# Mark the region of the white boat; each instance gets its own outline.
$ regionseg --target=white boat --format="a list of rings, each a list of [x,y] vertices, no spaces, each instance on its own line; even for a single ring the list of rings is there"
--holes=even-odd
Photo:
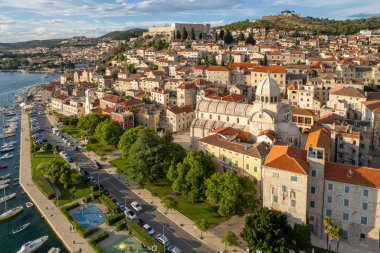
[[[13,146],[10,147],[0,148],[0,153],[10,152],[11,151],[15,149],[15,147]]]
[[[35,240],[31,241],[28,242],[23,245],[22,246],[19,251],[15,252],[18,253],[29,253],[33,252],[39,248],[48,240],[48,236],[44,236]]]
[[[0,175],[0,180],[8,179],[10,175],[9,172],[8,174],[1,176]]]
[[[60,253],[60,251],[61,253],[60,248],[57,248],[53,247],[46,253]]]
[[[26,207],[28,208],[33,207],[33,203],[31,202],[26,202]]]
[[[22,211],[23,210],[23,206],[18,206],[14,208],[6,211],[4,213],[0,214],[0,221],[2,221],[12,217],[16,215]]]
[[[3,190],[7,188],[8,186],[9,188],[9,184],[2,184],[4,185],[0,185],[0,190]]]
[[[2,203],[16,197],[16,193],[12,193],[3,197],[0,197],[0,203]]]
[[[6,154],[0,157],[0,160],[12,158],[14,156],[12,154],[8,153],[6,153]]]
[[[13,133],[4,133],[0,134],[0,138],[4,138],[11,137],[16,135],[16,132],[11,132]]]
[[[8,123],[14,122],[18,122],[19,118],[18,117],[14,117],[6,121]]]
[[[32,223],[27,223],[23,225],[12,230],[12,234],[15,234],[20,232],[24,230],[30,226],[31,224]]]
[[[8,183],[12,180],[8,179],[4,179],[6,180],[0,180],[0,185],[3,185]]]
[[[10,147],[15,146],[17,142],[15,141],[12,141],[8,142],[4,142],[2,146],[0,148]]]

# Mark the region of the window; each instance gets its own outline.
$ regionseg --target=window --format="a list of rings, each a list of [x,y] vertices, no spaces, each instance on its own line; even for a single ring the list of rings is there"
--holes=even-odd
[[[368,210],[368,203],[362,203],[362,210]]]
[[[297,176],[291,176],[290,180],[293,182],[297,182],[298,179]]]
[[[282,185],[282,192],[287,192],[287,186]]]
[[[363,225],[367,225],[367,217],[366,216],[362,216],[361,219],[361,224]]]
[[[249,170],[249,164],[246,164],[245,168],[246,166],[246,170]]]
[[[309,221],[314,221],[314,216],[310,215],[309,217]]]
[[[349,193],[350,189],[350,187],[346,185],[345,187],[344,185],[344,191],[345,193]]]
[[[310,190],[311,194],[315,194],[316,193],[316,189],[313,185]]]
[[[311,176],[314,177],[316,177],[316,170],[312,170],[311,172]]]
[[[349,217],[349,214],[347,212],[343,212],[342,218],[344,221],[348,221]]]
[[[315,207],[315,201],[310,201],[310,207],[313,208]]]
[[[343,201],[343,205],[346,207],[350,206],[349,205],[349,200],[348,199],[344,199]]]
[[[333,190],[333,184],[332,183],[328,183],[328,190]]]
[[[275,172],[273,172],[272,177],[277,178],[279,178],[279,173]]]
[[[277,203],[278,201],[278,197],[275,195],[272,196],[272,201],[273,203]]]
[[[257,172],[257,166],[254,166],[254,172]]]
[[[332,215],[332,210],[330,209],[326,209],[326,216],[331,217]]]
[[[363,195],[364,197],[368,197],[368,193],[369,193],[368,189],[363,189]]]
[[[332,196],[327,196],[327,203],[331,204],[332,202]]]
[[[291,206],[292,208],[296,208],[296,200],[291,200]]]
[[[360,239],[365,239],[366,237],[366,235],[362,233],[360,233]]]
[[[343,239],[347,239],[348,237],[348,231],[346,230],[344,230],[342,231]]]

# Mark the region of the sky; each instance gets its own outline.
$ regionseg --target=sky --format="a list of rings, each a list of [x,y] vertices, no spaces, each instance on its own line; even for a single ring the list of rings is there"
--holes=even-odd
[[[214,26],[226,24],[236,21],[260,18],[264,15],[276,14],[285,9],[286,3],[289,9],[306,16],[338,19],[359,18],[380,15],[380,0],[375,0],[0,0],[0,43],[24,41],[38,39],[66,38],[83,35],[89,37],[97,37],[116,30],[125,30],[138,27],[145,28],[152,26],[158,26],[167,25],[173,22],[205,22],[210,23]]]

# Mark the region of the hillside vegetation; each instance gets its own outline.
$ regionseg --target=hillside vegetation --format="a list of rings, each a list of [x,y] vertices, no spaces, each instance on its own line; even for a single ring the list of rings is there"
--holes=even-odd
[[[133,29],[128,30],[124,31],[117,31],[111,32],[100,37],[99,38],[99,39],[108,38],[116,40],[127,40],[131,38],[135,38],[141,36],[143,33],[144,32],[148,30],[137,28],[135,28]]]
[[[333,20],[321,18],[303,17],[291,16],[293,17],[278,16],[278,18],[271,20],[257,20],[253,22],[248,20],[231,23],[223,27],[217,27],[229,30],[244,30],[248,28],[264,28],[268,29],[284,30],[288,31],[292,30],[299,31],[306,31],[318,35],[322,34],[331,35],[353,34],[365,29],[380,29],[380,16],[362,19],[346,20]]]
[[[35,40],[22,42],[10,43],[0,43],[0,50],[7,50],[14,49],[12,50],[22,49],[26,49],[38,47],[55,47],[59,45],[65,39],[51,39],[49,40]]]

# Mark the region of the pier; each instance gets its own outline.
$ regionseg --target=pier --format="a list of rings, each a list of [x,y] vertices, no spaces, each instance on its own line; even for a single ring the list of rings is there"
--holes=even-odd
[[[53,201],[47,199],[34,184],[32,180],[31,156],[30,149],[29,120],[27,113],[22,108],[20,143],[20,171],[19,180],[21,186],[38,209],[48,223],[66,247],[71,252],[80,252],[89,253],[94,251],[90,246],[87,241],[76,232],[71,231],[72,224],[65,217]]]

